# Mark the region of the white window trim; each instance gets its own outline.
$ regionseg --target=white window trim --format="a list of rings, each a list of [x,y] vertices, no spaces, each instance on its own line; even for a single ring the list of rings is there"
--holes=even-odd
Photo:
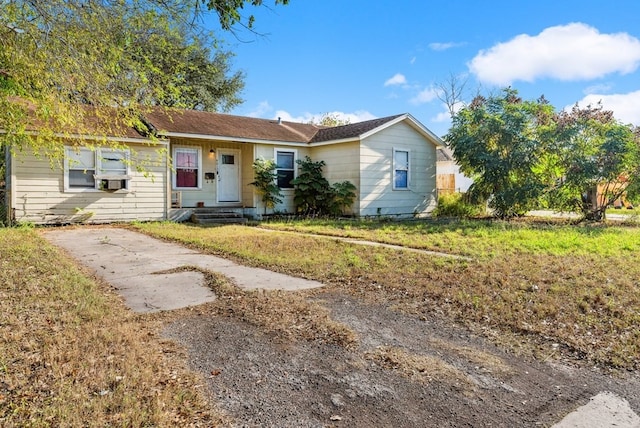
[[[280,148],[276,147],[274,150],[274,160],[277,165],[277,156],[278,152],[282,152],[293,153],[293,165],[294,179],[297,178],[298,174],[297,162],[298,158],[298,153],[297,149],[285,148]],[[279,188],[283,192],[293,192],[295,188]],[[276,164],[276,174],[278,169]],[[276,179],[276,185],[277,183],[277,177]]]
[[[198,190],[202,190],[203,176],[203,168],[202,149],[201,147],[187,146],[177,146],[173,148],[172,156],[173,160],[172,171],[172,190],[188,191],[191,190],[195,191]],[[198,175],[197,180],[198,184],[197,187],[177,187],[176,183],[177,181],[177,169],[175,166],[175,159],[177,159],[177,152],[181,150],[197,151],[198,159]]]
[[[400,191],[406,191],[410,190],[411,184],[411,152],[409,149],[394,147],[392,155],[392,169],[391,173],[392,189]],[[395,173],[396,173],[396,152],[403,152],[407,153],[407,187],[396,187]]]
[[[131,180],[129,160],[130,158],[130,149],[124,149],[100,148],[92,149],[85,147],[77,147],[65,146],[63,184],[64,193],[87,193],[96,192],[123,193],[128,192],[128,187],[113,191],[106,189],[100,189],[100,180]],[[94,157],[94,166],[95,170],[94,179],[94,188],[71,188],[69,182],[69,153],[78,151],[91,151]],[[102,154],[103,153],[112,153],[116,152],[125,154],[126,164],[126,171],[125,175],[100,174]]]

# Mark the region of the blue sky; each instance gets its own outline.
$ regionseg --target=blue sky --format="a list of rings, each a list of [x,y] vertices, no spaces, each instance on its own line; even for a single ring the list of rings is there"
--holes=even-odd
[[[242,95],[245,102],[230,113],[241,115],[307,122],[328,112],[355,121],[408,112],[441,137],[447,132],[450,123],[443,104],[437,97],[437,87],[453,74],[467,80],[467,101],[478,91],[486,93],[511,85],[526,99],[536,99],[542,94],[559,110],[579,102],[583,106],[600,100],[623,122],[640,125],[640,1],[634,0],[536,0],[487,1],[467,0],[432,1],[422,0],[291,0],[289,5],[245,9],[256,16],[256,29],[263,37],[239,30],[237,37],[226,34],[227,48],[235,52],[234,68],[246,72],[246,86]]]

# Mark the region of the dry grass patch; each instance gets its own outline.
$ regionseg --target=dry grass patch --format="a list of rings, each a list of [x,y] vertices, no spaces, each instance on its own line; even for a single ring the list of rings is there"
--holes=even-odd
[[[387,346],[381,346],[372,351],[365,353],[365,357],[389,369],[398,370],[405,376],[413,380],[426,383],[435,382],[444,383],[455,387],[465,391],[470,391],[475,389],[475,384],[466,373],[441,359],[430,355],[417,355],[400,348]]]
[[[36,426],[215,426],[229,423],[225,416],[211,408],[195,374],[185,369],[183,352],[173,344],[158,337],[159,325],[126,310],[117,296],[87,277],[70,259],[45,241],[33,230],[0,229],[0,425],[7,427]]]
[[[331,319],[329,311],[315,302],[310,302],[303,293],[278,290],[265,290],[243,291],[233,284],[228,278],[223,275],[193,266],[183,266],[183,267],[158,273],[171,273],[177,271],[199,271],[205,275],[207,285],[215,292],[218,299],[208,306],[220,314],[233,317],[261,328],[264,332],[274,334],[281,339],[289,341],[296,340],[318,341],[324,343],[330,343],[349,348],[356,344],[357,340],[356,334],[346,326]]]
[[[454,343],[440,339],[435,339],[429,339],[429,343],[433,346],[451,353],[454,353],[475,365],[493,374],[500,376],[508,376],[514,374],[513,368],[502,359],[490,353],[471,347],[458,345]]]

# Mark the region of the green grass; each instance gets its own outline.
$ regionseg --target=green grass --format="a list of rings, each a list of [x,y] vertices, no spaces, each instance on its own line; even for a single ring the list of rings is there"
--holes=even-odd
[[[606,213],[607,215],[612,214],[616,214],[628,216],[640,216],[640,207],[637,207],[633,209],[622,208],[624,209],[619,209],[611,208],[607,209]]]
[[[464,220],[452,222],[390,222],[382,223],[373,221],[351,222],[321,221],[281,222],[262,223],[260,227],[276,230],[292,231],[330,236],[336,236],[368,240],[460,255],[483,258],[508,254],[525,253],[556,255],[587,255],[591,254],[610,255],[623,251],[640,251],[639,233],[637,228],[591,225],[573,225],[557,222],[533,224],[521,221],[510,222],[483,220]]]
[[[526,350],[546,354],[553,351],[551,343],[559,343],[563,352],[580,360],[622,368],[640,368],[640,265],[637,261],[640,250],[640,228],[616,226],[574,226],[564,223],[549,223],[480,221],[440,222],[428,221],[400,223],[306,221],[261,224],[269,229],[321,234],[325,237],[276,232],[244,226],[202,227],[161,223],[139,224],[137,228],[155,236],[187,244],[201,251],[233,258],[242,263],[318,280],[366,300],[388,302],[405,311],[439,313],[485,332],[497,331],[495,337],[514,350]],[[338,236],[371,240],[473,257],[471,261],[437,257],[432,255],[352,244],[329,238]]]
[[[179,350],[174,344],[163,341],[157,335],[158,321],[138,316],[125,309],[118,297],[83,273],[63,254],[40,237],[36,229],[0,229],[0,425],[4,427],[41,426],[174,426],[179,425],[210,426],[223,422],[223,417],[213,412],[203,395],[195,386],[198,379],[186,369]]]

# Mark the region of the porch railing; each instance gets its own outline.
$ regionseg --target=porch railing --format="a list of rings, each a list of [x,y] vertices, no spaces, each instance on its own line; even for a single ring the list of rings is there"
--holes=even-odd
[[[171,194],[171,207],[174,208],[181,208],[182,206],[182,195],[180,191],[172,191]]]

